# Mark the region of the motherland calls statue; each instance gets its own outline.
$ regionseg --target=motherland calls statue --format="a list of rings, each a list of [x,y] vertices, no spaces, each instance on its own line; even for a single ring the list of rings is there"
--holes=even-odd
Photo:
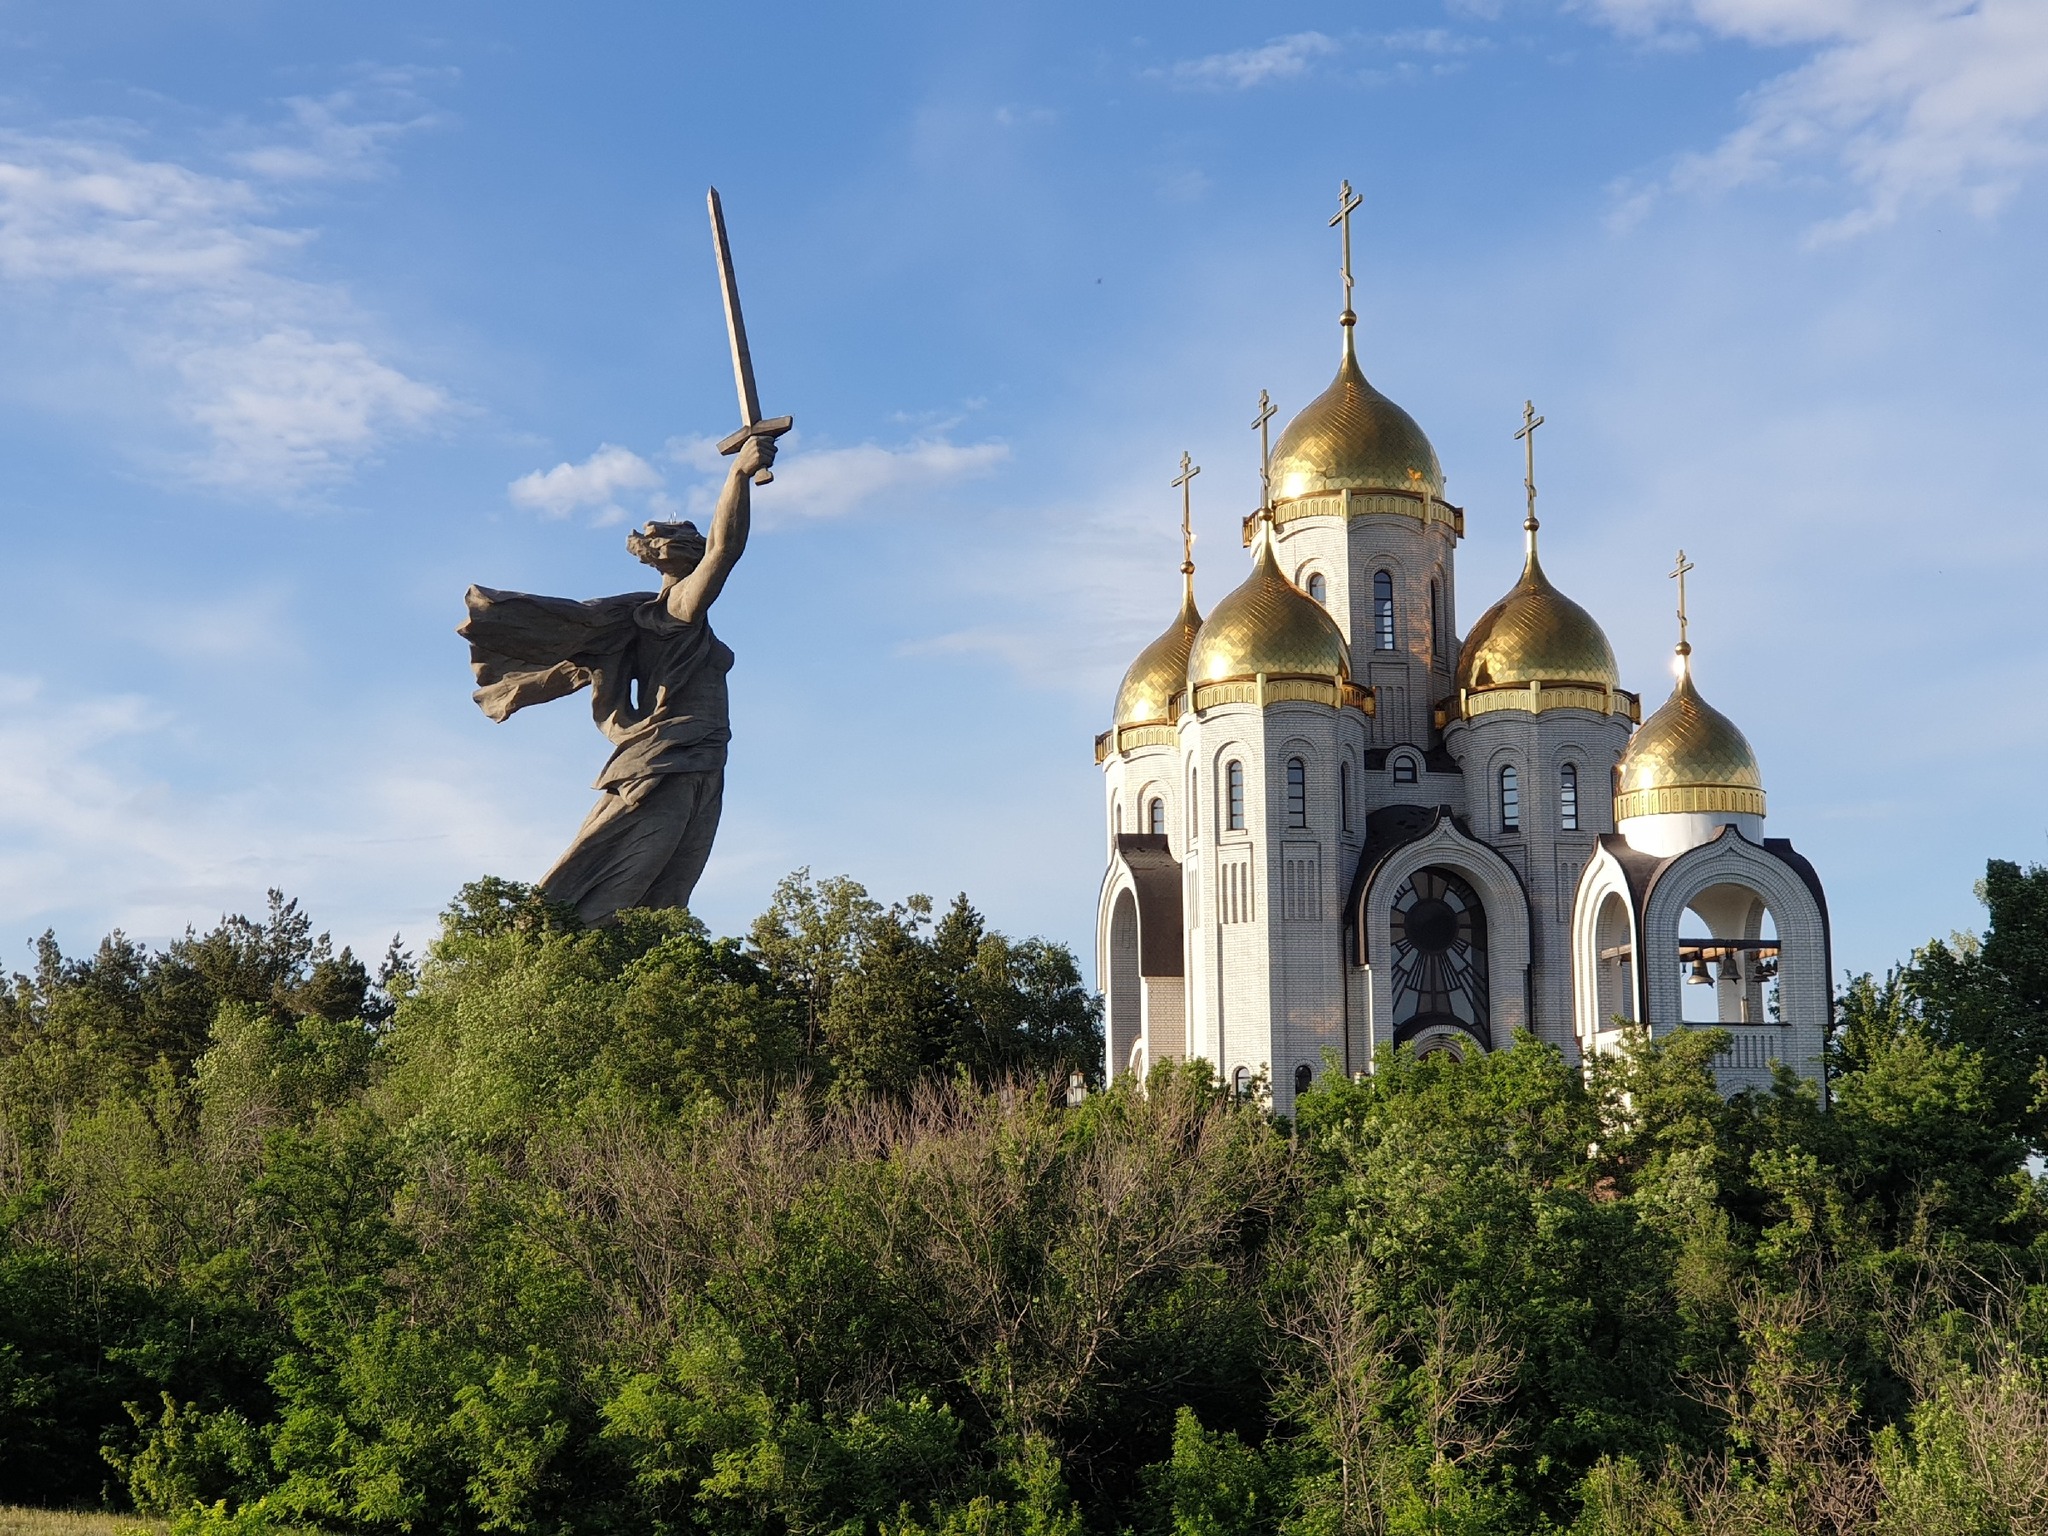
[[[777,438],[792,425],[789,417],[762,421],[719,201],[714,188],[709,203],[743,422],[719,447],[734,457],[705,538],[692,523],[651,522],[627,537],[627,550],[662,574],[662,590],[583,601],[470,587],[465,598],[470,615],[457,631],[470,641],[478,706],[500,723],[519,709],[591,688],[593,716],[616,750],[595,783],[602,794],[571,845],[540,883],[546,897],[573,906],[585,923],[604,923],[625,907],[686,907],[711,851],[721,811],[729,729],[726,676],[735,658],[709,627],[708,614],[749,538],[751,485],[771,483]]]

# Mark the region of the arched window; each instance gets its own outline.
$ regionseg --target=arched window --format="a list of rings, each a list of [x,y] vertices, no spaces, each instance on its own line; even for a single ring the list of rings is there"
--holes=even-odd
[[[1189,787],[1187,821],[1187,835],[1191,845],[1198,838],[1199,818],[1198,770],[1191,764],[1189,772]]]
[[[1233,760],[1226,766],[1226,802],[1225,806],[1226,826],[1229,831],[1245,830],[1244,798],[1244,774],[1241,762]]]
[[[1150,801],[1148,813],[1149,818],[1148,831],[1155,836],[1164,836],[1166,832],[1166,809],[1162,798],[1155,797]]]
[[[1414,785],[1417,781],[1417,768],[1415,759],[1411,756],[1402,753],[1393,760],[1393,783],[1401,785]]]
[[[1239,1065],[1232,1074],[1232,1087],[1237,1096],[1241,1098],[1249,1094],[1250,1074],[1248,1068]]]
[[[1575,831],[1579,829],[1577,773],[1575,765],[1567,763],[1561,766],[1559,791],[1560,801],[1560,829],[1566,831]]]
[[[1388,571],[1382,570],[1374,573],[1373,586],[1375,645],[1376,650],[1390,651],[1395,649],[1393,578]]]
[[[1294,1091],[1297,1097],[1308,1092],[1313,1082],[1313,1069],[1308,1063],[1302,1063],[1296,1067],[1294,1077]]]
[[[1113,801],[1112,811],[1113,827],[1113,832],[1120,836],[1123,830],[1121,804]]]
[[[1349,764],[1348,760],[1340,762],[1340,796],[1340,824],[1343,831],[1352,830]]]
[[[1306,770],[1304,761],[1298,757],[1291,757],[1287,763],[1287,826],[1297,829],[1307,828],[1306,787]]]
[[[1432,578],[1429,589],[1430,621],[1430,639],[1432,656],[1440,656],[1445,652],[1442,638],[1440,584],[1436,579]]]
[[[1308,576],[1307,587],[1308,595],[1318,603],[1327,603],[1327,583],[1323,573],[1317,572]]]
[[[1499,775],[1500,818],[1503,831],[1519,831],[1519,787],[1517,770],[1510,764],[1502,768]]]

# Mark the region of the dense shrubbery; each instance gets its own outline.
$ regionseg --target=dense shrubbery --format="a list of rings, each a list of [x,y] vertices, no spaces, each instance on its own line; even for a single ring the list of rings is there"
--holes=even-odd
[[[1991,866],[1989,929],[1845,991],[1830,1110],[1798,1084],[1726,1104],[1711,1089],[1706,1031],[1577,1070],[1534,1041],[1468,1064],[1390,1054],[1366,1080],[1332,1079],[1285,1125],[1185,1067],[1065,1107],[1066,1073],[1099,1054],[1098,1020],[1065,950],[992,934],[968,905],[879,907],[851,882],[791,879],[745,942],[715,940],[680,912],[584,932],[519,886],[467,888],[423,961],[334,956],[290,903],[148,954],[116,936],[85,961],[47,942],[0,1007],[0,1501],[136,1503],[188,1531],[671,1532],[836,1536],[1233,1536],[1240,1532],[1999,1532],[2048,1527],[2048,1193],[2024,1168],[2048,1127],[2048,871]]]

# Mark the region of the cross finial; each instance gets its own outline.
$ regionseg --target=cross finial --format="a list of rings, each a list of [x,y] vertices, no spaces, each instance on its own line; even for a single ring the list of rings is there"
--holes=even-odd
[[[1192,547],[1194,536],[1191,525],[1191,483],[1193,478],[1201,472],[1200,466],[1194,465],[1188,452],[1184,451],[1180,460],[1180,474],[1170,483],[1183,491],[1183,514],[1181,522],[1184,552],[1182,569],[1188,592],[1192,594],[1192,578],[1195,568],[1192,558]]]
[[[1355,193],[1347,179],[1341,183],[1338,212],[1329,220],[1330,227],[1340,227],[1342,232],[1342,248],[1341,271],[1344,293],[1344,308],[1339,320],[1344,329],[1344,342],[1347,353],[1353,349],[1353,329],[1357,321],[1353,306],[1353,279],[1351,257],[1351,236],[1349,218],[1362,204],[1362,198]]]
[[[1696,567],[1687,559],[1684,551],[1679,549],[1674,570],[1668,575],[1677,582],[1678,599],[1677,612],[1679,628],[1679,639],[1676,649],[1682,671],[1685,665],[1683,658],[1689,657],[1691,649],[1687,636],[1687,622],[1685,580],[1686,574]]]
[[[1535,511],[1537,491],[1533,477],[1533,448],[1536,429],[1545,423],[1545,418],[1535,412],[1532,401],[1525,401],[1523,425],[1513,436],[1525,444],[1525,486],[1527,509],[1524,527],[1528,537],[1528,550],[1533,555],[1535,547],[1535,534],[1539,526]]]
[[[1261,510],[1266,511],[1271,509],[1269,423],[1276,413],[1276,409],[1271,403],[1268,391],[1262,389],[1259,400],[1260,409],[1251,426],[1260,433],[1261,445]]]

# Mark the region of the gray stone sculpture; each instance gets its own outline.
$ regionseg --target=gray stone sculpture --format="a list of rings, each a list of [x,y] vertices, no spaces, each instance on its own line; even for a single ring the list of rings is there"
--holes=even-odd
[[[468,618],[457,630],[470,642],[477,703],[492,720],[590,687],[594,719],[616,748],[595,784],[602,794],[571,845],[540,882],[548,898],[573,906],[585,923],[602,923],[628,907],[686,907],[710,853],[719,820],[730,731],[726,675],[735,658],[709,627],[708,613],[748,541],[752,479],[775,461],[775,437],[761,434],[741,442],[705,538],[691,523],[650,522],[626,538],[629,551],[662,574],[662,590],[583,601],[469,587]]]

